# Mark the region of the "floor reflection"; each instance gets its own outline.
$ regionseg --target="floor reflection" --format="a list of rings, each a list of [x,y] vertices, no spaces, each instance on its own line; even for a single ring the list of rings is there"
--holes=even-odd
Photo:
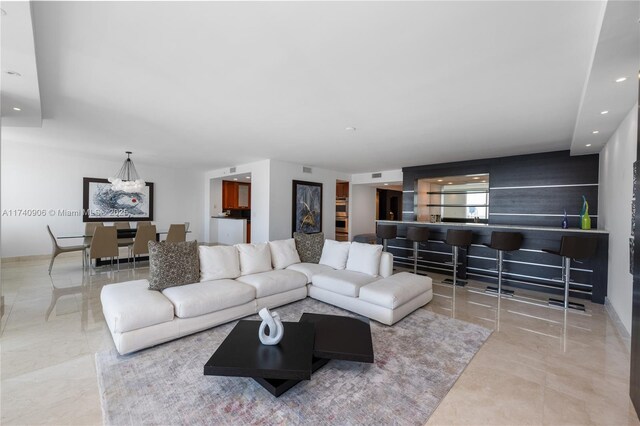
[[[562,352],[567,352],[568,331],[573,328],[589,333],[591,328],[578,325],[586,318],[592,318],[592,313],[590,309],[585,311],[567,310],[548,304],[544,294],[531,294],[531,292],[516,290],[516,294],[511,297],[500,297],[496,294],[486,293],[482,283],[474,282],[464,287],[454,287],[441,276],[436,274],[429,274],[433,280],[434,295],[433,310],[454,318],[474,322],[499,332],[506,326],[523,332],[547,337],[561,343]]]
[[[517,290],[515,297],[499,299],[484,292],[485,284],[471,280],[465,288],[455,288],[441,282],[446,276],[430,274],[434,281],[434,298],[424,309],[495,330],[428,421],[433,424],[639,424],[628,398],[629,356],[625,344],[602,306],[586,302],[587,312],[567,311],[546,306],[546,295]],[[95,352],[113,350],[113,342],[102,314],[100,292],[104,285],[148,277],[147,265],[134,270],[121,265],[120,271],[104,268],[83,272],[80,258],[62,256],[57,257],[52,276],[47,273],[48,259],[2,263],[3,288],[7,309],[0,325],[1,385],[1,424],[101,424],[102,417],[95,370]]]

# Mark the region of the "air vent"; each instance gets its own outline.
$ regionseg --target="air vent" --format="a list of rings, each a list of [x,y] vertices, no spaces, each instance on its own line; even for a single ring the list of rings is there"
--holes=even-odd
[[[311,167],[303,166],[303,173],[311,174],[312,173],[312,169]]]
[[[229,172],[231,173],[235,173],[236,171],[236,167],[231,167]]]
[[[372,178],[380,178],[382,177],[382,173],[372,173]]]

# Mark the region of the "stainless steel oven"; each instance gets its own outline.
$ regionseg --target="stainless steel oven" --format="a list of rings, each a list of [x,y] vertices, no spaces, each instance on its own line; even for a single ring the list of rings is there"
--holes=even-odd
[[[348,218],[346,217],[339,217],[337,216],[335,220],[335,232],[338,233],[348,233]]]
[[[336,217],[348,217],[348,200],[345,198],[340,198],[336,199]]]

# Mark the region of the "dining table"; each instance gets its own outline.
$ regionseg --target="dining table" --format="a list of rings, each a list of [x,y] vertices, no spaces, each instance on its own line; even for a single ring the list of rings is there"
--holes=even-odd
[[[134,228],[117,229],[117,239],[128,239],[135,238],[136,232],[137,230]],[[55,238],[60,240],[67,239],[83,239],[86,241],[91,240],[92,235],[78,234],[67,235],[58,236]],[[101,266],[105,265],[110,264],[110,260],[100,258],[96,260],[96,266]],[[168,230],[165,230],[156,232],[156,241],[160,241],[160,236],[168,234]],[[134,261],[129,257],[119,258],[120,263],[126,263]],[[148,260],[148,256],[142,256],[135,258],[140,261]],[[192,232],[187,230],[186,235]]]

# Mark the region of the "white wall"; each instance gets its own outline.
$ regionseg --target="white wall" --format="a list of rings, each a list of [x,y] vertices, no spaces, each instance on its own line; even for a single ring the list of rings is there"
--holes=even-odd
[[[209,210],[210,216],[216,216],[222,212],[222,194],[223,180],[221,177],[216,179],[210,179],[210,191]]]
[[[390,170],[378,172],[372,172],[355,174],[351,175],[350,181],[354,184],[378,184],[396,182],[403,182],[403,174],[402,170],[398,169],[399,170]],[[381,173],[381,178],[372,178],[372,174]]]
[[[299,180],[323,183],[322,230],[326,238],[335,239],[335,213],[336,183],[338,179],[346,181],[350,180],[350,175],[329,170],[312,167],[312,173],[303,173],[303,166],[286,162],[271,160],[270,209],[269,238],[273,240],[290,238],[292,234],[292,180]]]
[[[25,209],[57,209],[82,210],[83,177],[105,178],[116,173],[122,165],[122,161],[107,161],[85,155],[24,143],[2,141],[1,162],[1,200],[2,210]],[[204,207],[202,199],[202,173],[186,170],[152,166],[134,158],[137,170],[142,178],[155,184],[154,220],[159,230],[166,230],[171,223],[191,222],[189,239],[203,240],[201,213]],[[52,251],[50,240],[45,225],[49,224],[56,235],[83,234],[84,224],[81,217],[62,217],[49,215],[42,217],[18,217],[5,215],[2,219],[2,257],[9,257],[48,254]],[[66,244],[79,244],[78,240],[67,240]]]
[[[632,276],[629,271],[629,239],[631,235],[631,205],[633,186],[633,163],[636,159],[637,143],[637,120],[638,112],[636,105],[630,112],[600,153],[599,178],[598,226],[609,231],[608,299],[627,331],[631,332],[632,304]]]
[[[368,185],[351,185],[350,196],[349,200],[351,209],[349,226],[352,239],[356,235],[376,232],[376,188]]]

